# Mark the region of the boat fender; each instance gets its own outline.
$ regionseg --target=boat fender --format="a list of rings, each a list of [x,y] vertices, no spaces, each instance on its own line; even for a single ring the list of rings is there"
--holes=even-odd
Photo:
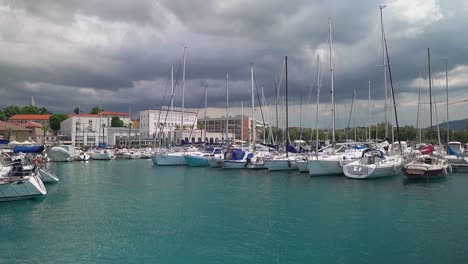
[[[289,169],[291,166],[291,162],[292,161],[288,160],[288,165]]]

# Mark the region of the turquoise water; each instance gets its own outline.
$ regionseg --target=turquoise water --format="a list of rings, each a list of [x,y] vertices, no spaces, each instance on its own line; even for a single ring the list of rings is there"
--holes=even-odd
[[[347,179],[343,177],[320,177],[312,178],[305,174],[258,171],[176,167],[153,167],[150,160],[123,160],[117,161],[60,163],[52,164],[52,169],[62,178],[58,184],[48,186],[48,195],[43,199],[0,203],[0,263],[468,263],[468,253],[465,244],[468,238],[468,175],[454,174],[444,181],[411,183],[405,182],[402,177],[364,181]]]

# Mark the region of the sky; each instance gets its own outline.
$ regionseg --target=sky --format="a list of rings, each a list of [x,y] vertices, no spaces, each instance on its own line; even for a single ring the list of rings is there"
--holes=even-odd
[[[230,114],[240,114],[243,101],[246,114],[251,112],[250,66],[253,62],[256,84],[259,91],[263,88],[266,104],[262,109],[267,122],[275,123],[275,103],[279,101],[281,110],[283,99],[276,100],[274,81],[281,82],[279,94],[284,97],[285,83],[283,71],[284,56],[288,55],[288,76],[290,125],[315,126],[317,75],[317,55],[320,55],[321,81],[319,113],[319,127],[331,126],[329,44],[328,40],[329,16],[332,20],[333,58],[337,127],[345,127],[348,123],[354,89],[357,96],[351,124],[361,125],[384,121],[384,71],[382,53],[379,4],[386,5],[383,11],[383,20],[389,54],[399,122],[403,125],[416,125],[419,91],[421,87],[420,123],[424,126],[429,124],[427,47],[431,49],[432,71],[434,86],[433,93],[437,106],[436,121],[445,122],[445,60],[448,66],[449,101],[453,102],[468,97],[468,59],[466,30],[467,24],[468,2],[461,0],[442,1],[438,0],[349,1],[271,0],[207,0],[201,1],[179,0],[115,0],[111,2],[95,0],[69,1],[43,0],[27,1],[1,0],[0,8],[0,107],[14,104],[27,105],[33,95],[37,105],[46,107],[53,112],[71,113],[76,106],[87,112],[94,106],[101,105],[105,110],[137,113],[139,110],[169,105],[170,89],[169,83],[171,66],[179,77],[174,95],[174,104],[180,108],[182,101],[182,75],[180,68],[186,46],[185,108],[196,111],[206,88],[208,92],[208,116],[225,115],[226,93],[226,75],[229,74],[229,96]],[[468,104],[450,104],[450,120],[467,118]],[[371,88],[371,104],[367,103],[369,80]],[[260,118],[260,110],[256,109],[256,118]],[[388,104],[392,106],[390,92]]]

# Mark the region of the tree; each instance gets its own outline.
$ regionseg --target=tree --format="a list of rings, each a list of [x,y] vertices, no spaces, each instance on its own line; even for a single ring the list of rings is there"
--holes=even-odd
[[[57,133],[60,129],[60,125],[64,120],[68,119],[68,115],[64,114],[54,114],[49,118],[50,128],[55,133]]]
[[[115,116],[113,118],[112,116],[111,123],[111,127],[124,127],[124,122],[122,120],[121,121],[119,117]]]
[[[48,109],[44,107],[42,107],[38,108],[39,115],[40,114],[51,114],[50,110],[49,112]]]
[[[23,106],[21,109],[21,114],[39,114],[38,108],[35,106]]]
[[[77,107],[76,107],[73,112],[76,114],[79,114],[80,113],[80,109]]]
[[[96,107],[93,107],[89,113],[90,114],[98,114],[102,112],[103,111],[105,110],[99,107],[95,106]]]
[[[17,106],[15,105],[12,105],[5,107],[3,110],[4,115],[6,120],[10,119],[13,115],[19,114],[21,113],[21,109]]]

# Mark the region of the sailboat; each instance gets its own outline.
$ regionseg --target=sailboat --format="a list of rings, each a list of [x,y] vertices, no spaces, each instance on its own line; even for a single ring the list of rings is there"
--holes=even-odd
[[[334,81],[334,70],[332,62],[332,21],[329,17],[329,44],[330,62],[331,92],[332,118],[332,145],[319,152],[317,141],[316,152],[314,155],[308,157],[307,165],[309,173],[312,176],[339,175],[343,174],[342,165],[355,160],[360,154],[349,148],[348,144],[340,145],[336,145],[335,134],[335,104]]]
[[[269,171],[297,170],[296,160],[295,156],[289,156],[289,139],[288,122],[289,118],[288,113],[288,73],[287,60],[287,56],[285,56],[285,84],[286,106],[285,108],[286,112],[285,120],[286,136],[286,146],[285,153],[275,156],[272,158],[265,161],[265,164]]]
[[[356,179],[364,179],[385,177],[392,176],[399,174],[403,163],[402,153],[403,149],[400,139],[398,120],[391,70],[389,58],[383,26],[382,9],[386,6],[380,6],[382,41],[385,90],[385,97],[387,96],[386,85],[386,70],[387,66],[390,80],[393,102],[394,115],[397,128],[398,146],[399,154],[395,153],[389,154],[387,149],[388,145],[386,141],[381,144],[364,150],[359,160],[349,163],[343,166],[343,172],[346,177]],[[386,137],[388,134],[387,115],[387,111],[385,110]],[[387,105],[385,99],[385,108]]]
[[[403,174],[409,179],[425,179],[438,178],[443,177],[447,175],[449,170],[449,165],[446,159],[439,154],[434,154],[434,148],[431,144],[425,154],[418,156],[410,162],[405,165],[402,170]],[[432,129],[432,95],[431,88],[432,90],[431,67],[430,54],[430,50],[428,47],[428,62],[429,72],[428,76],[429,82],[430,106],[430,115],[431,131]],[[440,144],[440,135],[439,137],[439,146]],[[450,145],[447,147],[450,148]]]

